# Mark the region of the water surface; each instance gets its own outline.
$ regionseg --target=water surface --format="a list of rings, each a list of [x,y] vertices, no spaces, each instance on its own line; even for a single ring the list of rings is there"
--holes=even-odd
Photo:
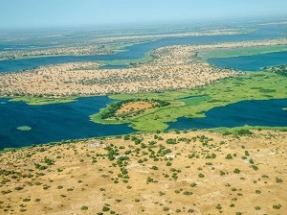
[[[273,100],[258,100],[244,101],[222,107],[213,108],[205,113],[206,117],[202,118],[195,118],[191,119],[184,117],[178,118],[176,122],[168,123],[170,129],[177,129],[181,130],[186,129],[207,129],[221,127],[237,127],[246,125],[253,126],[287,126],[287,111],[281,109],[287,107],[287,99],[275,99]]]
[[[219,67],[231,68],[244,71],[259,71],[263,69],[264,67],[281,65],[283,64],[287,64],[287,51],[283,51],[281,52],[275,52],[271,53],[263,54],[248,56],[243,56],[227,58],[212,59],[208,59],[207,61],[212,64]]]
[[[0,99],[0,149],[14,147],[20,147],[34,144],[45,143],[64,140],[104,136],[111,135],[117,135],[130,133],[134,131],[127,124],[117,125],[103,125],[91,122],[89,116],[95,113],[112,101],[107,97],[92,97],[88,98],[80,98],[78,101],[64,104],[58,104],[38,106],[30,106],[23,102],[9,102],[8,99]],[[33,128],[29,131],[23,131],[17,130],[17,127],[25,125]]]

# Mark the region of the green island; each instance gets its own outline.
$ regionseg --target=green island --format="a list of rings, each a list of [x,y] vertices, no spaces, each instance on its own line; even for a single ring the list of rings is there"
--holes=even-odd
[[[28,104],[29,105],[45,105],[54,104],[67,103],[76,101],[76,99],[75,97],[67,98],[52,98],[36,97],[32,97],[26,96],[24,97],[16,97],[9,100],[9,102],[24,102]]]
[[[32,128],[28,126],[24,125],[25,126],[20,126],[16,128],[20,131],[30,131]]]
[[[163,130],[168,127],[166,123],[176,121],[177,118],[182,117],[186,117],[190,118],[195,117],[204,117],[204,111],[205,112],[215,107],[219,107],[238,102],[248,100],[265,100],[279,98],[286,98],[287,92],[287,79],[280,74],[267,71],[261,71],[263,72],[245,73],[237,77],[227,78],[212,85],[200,88],[188,90],[175,91],[159,93],[148,93],[132,95],[116,95],[108,96],[112,99],[122,101],[130,100],[133,97],[139,99],[155,99],[168,102],[171,104],[170,105],[147,110],[142,112],[136,116],[114,119],[103,117],[104,114],[109,110],[110,106],[91,116],[91,120],[98,123],[109,124],[131,123],[132,128],[141,131],[150,131]]]

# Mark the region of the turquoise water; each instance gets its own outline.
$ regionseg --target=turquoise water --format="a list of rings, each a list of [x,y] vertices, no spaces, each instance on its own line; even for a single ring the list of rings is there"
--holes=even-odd
[[[287,64],[287,51],[282,51],[284,52],[277,52],[264,54],[248,56],[244,56],[227,58],[212,59],[206,60],[210,63],[216,66],[221,67],[231,68],[244,71],[258,71],[262,70],[262,68],[269,66],[274,66],[278,65]]]

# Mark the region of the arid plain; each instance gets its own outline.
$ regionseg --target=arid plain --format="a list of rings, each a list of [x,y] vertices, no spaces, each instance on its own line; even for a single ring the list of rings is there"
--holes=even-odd
[[[91,139],[66,143],[48,144],[4,153],[0,155],[1,165],[1,195],[0,207],[3,214],[48,214],[52,215],[69,214],[202,214],[259,214],[284,214],[286,210],[286,170],[287,166],[286,155],[286,132],[280,131],[261,131],[257,130],[249,131],[242,129],[232,134],[201,131],[160,133],[123,136],[119,137],[96,139]]]

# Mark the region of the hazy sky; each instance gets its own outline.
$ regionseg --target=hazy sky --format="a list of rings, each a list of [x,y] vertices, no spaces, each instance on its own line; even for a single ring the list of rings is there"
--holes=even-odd
[[[270,16],[277,16],[287,14],[287,0],[0,0],[0,28],[17,28],[57,26],[102,25],[112,24],[151,23],[185,21],[194,21],[206,19],[224,19],[228,20],[234,18],[248,18]]]

